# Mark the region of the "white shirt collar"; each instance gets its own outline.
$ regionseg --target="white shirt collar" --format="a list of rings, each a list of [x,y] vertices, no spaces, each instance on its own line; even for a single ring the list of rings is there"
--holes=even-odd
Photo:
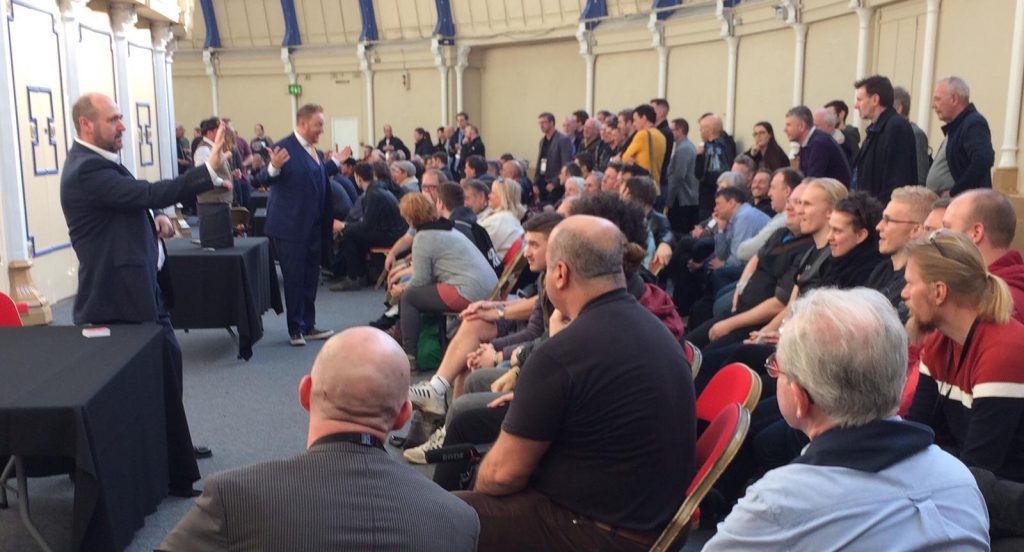
[[[100,155],[105,159],[114,163],[120,164],[120,159],[119,155],[97,147],[84,141],[77,137],[76,136],[75,142]]]
[[[299,142],[304,148],[308,149],[310,145],[298,132],[297,130],[293,132]]]
[[[805,139],[801,144],[801,147],[806,147],[812,135],[816,130],[817,129],[813,126]]]

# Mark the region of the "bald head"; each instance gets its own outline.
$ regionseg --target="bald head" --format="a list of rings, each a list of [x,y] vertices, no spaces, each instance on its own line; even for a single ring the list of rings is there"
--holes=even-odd
[[[72,107],[72,118],[79,139],[102,149],[115,153],[122,148],[122,137],[125,127],[122,122],[122,115],[116,103],[109,97],[103,94],[92,92],[88,92],[81,95],[74,103]]]
[[[622,253],[625,239],[618,227],[606,219],[588,215],[576,215],[568,218],[557,226],[550,236],[548,247],[548,258],[549,266],[561,262],[568,266],[575,279],[583,282],[600,278],[622,278]]]
[[[357,424],[386,433],[391,430],[407,399],[409,382],[409,363],[401,347],[389,335],[370,327],[358,327],[344,331],[327,341],[315,360],[310,376],[311,384],[308,407],[312,418],[329,421]]]

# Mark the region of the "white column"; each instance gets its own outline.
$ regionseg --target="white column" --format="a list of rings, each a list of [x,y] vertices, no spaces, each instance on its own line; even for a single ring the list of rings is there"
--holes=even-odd
[[[77,18],[82,9],[86,9],[87,0],[60,0],[59,5],[64,31],[64,49],[63,53],[66,61],[64,74],[66,83],[66,95],[69,107],[81,94],[77,50],[78,25]],[[73,124],[68,126],[73,128]]]
[[[860,80],[867,76],[868,68],[868,63],[870,31],[870,24],[872,20],[873,12],[873,8],[861,6],[860,0],[851,0],[851,6],[855,7],[859,22],[857,56],[855,80]],[[851,109],[850,116],[854,117],[849,124],[856,126],[860,126],[860,116],[856,109]]]
[[[668,49],[665,44],[664,29],[664,22],[659,20],[656,13],[651,13],[648,22],[648,28],[652,36],[652,45],[656,50],[658,54],[658,87],[655,96],[664,99],[667,95]]]
[[[109,12],[111,26],[114,37],[116,61],[116,86],[118,97],[118,102],[121,109],[125,128],[121,153],[122,164],[135,174],[138,173],[137,155],[138,133],[135,123],[135,104],[131,92],[131,80],[129,64],[128,41],[128,35],[129,29],[134,28],[137,18],[135,7],[131,4],[120,2],[110,3]]]
[[[595,96],[595,66],[596,58],[593,52],[594,39],[593,32],[586,28],[586,24],[581,23],[578,28],[576,37],[580,47],[580,53],[583,58],[585,65],[585,100],[584,109],[590,114],[594,114]]]
[[[12,260],[29,260],[29,249],[27,239],[27,223],[24,210],[24,198],[21,174],[21,162],[11,59],[9,28],[7,21],[12,5],[8,2],[0,2],[0,49],[0,206],[3,210],[0,214],[0,224],[3,224],[8,258],[0,259],[0,266],[9,265]]]
[[[165,179],[174,177],[177,161],[176,150],[175,125],[166,106],[169,100],[169,86],[167,81],[166,48],[172,37],[169,24],[161,21],[153,21],[150,28],[153,46],[153,53],[152,58],[155,86],[155,108],[157,119],[157,131],[159,144],[160,176]]]
[[[293,85],[297,84],[297,75],[294,69],[293,60],[290,49],[286,47],[282,47],[281,52],[281,58],[284,65],[285,74],[289,77],[289,85]],[[298,98],[296,95],[289,93],[291,112],[291,121],[295,121],[297,117],[298,105]]]
[[[166,48],[164,64],[161,69],[165,75],[167,99],[165,110],[167,114],[167,118],[172,127],[176,127],[178,123],[176,116],[173,75],[173,56],[177,46],[177,40],[172,38]],[[174,137],[175,142],[171,144],[172,156],[174,160],[173,165],[173,175],[179,175],[177,164],[176,141],[176,137]]]
[[[447,62],[445,49],[447,48],[439,39],[435,38],[431,44],[431,52],[434,59],[434,63],[439,72],[440,82],[440,125],[443,126],[449,125],[451,120],[450,113],[450,87],[449,82],[450,68]],[[459,95],[459,110],[461,110],[461,92]],[[461,80],[456,86],[461,86]]]
[[[459,46],[456,48],[455,73],[456,109],[456,113],[464,111],[464,74],[465,70],[468,66],[468,58],[470,51],[470,47],[466,46]]]
[[[795,33],[794,69],[793,96],[792,105],[795,106],[803,104],[803,97],[805,66],[806,48],[807,25],[802,23],[795,23],[791,25]]]
[[[211,83],[212,105],[212,114],[219,117],[219,97],[218,78],[216,64],[216,53],[211,50],[203,50],[203,60],[206,73],[210,79]]]
[[[373,145],[376,144],[375,135],[374,110],[374,91],[372,62],[370,50],[365,43],[360,43],[357,47],[357,56],[360,62],[360,66],[366,85],[367,113],[367,135],[365,143]]]
[[[737,76],[737,68],[738,48],[739,38],[734,36],[729,36],[725,37],[727,43],[728,49],[727,84],[726,97],[726,114],[724,128],[729,134],[734,135]]]
[[[931,104],[929,100],[934,84],[935,61],[937,46],[937,36],[939,12],[941,0],[927,0],[925,36],[924,41],[921,80],[916,94],[917,98],[917,112],[916,123],[928,135],[931,121]]]
[[[1024,0],[1016,0],[1009,79],[1007,93],[1003,143],[998,164],[998,168],[1016,168],[1016,159],[1018,148],[1018,137],[1020,126],[1020,110],[1022,95],[1024,91]]]

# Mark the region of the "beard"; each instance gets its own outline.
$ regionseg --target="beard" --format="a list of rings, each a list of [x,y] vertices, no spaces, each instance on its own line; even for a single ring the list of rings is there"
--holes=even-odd
[[[906,328],[911,342],[917,342],[937,329],[931,322],[924,322],[912,314],[909,318],[906,324]]]

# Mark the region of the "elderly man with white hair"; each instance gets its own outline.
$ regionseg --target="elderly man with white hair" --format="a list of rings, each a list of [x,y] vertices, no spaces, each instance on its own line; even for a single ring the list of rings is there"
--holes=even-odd
[[[855,549],[862,550],[989,550],[988,514],[980,492],[969,470],[958,460],[933,444],[934,436],[929,427],[906,421],[896,416],[906,378],[907,334],[889,300],[876,291],[859,288],[848,290],[820,289],[796,301],[782,332],[777,354],[769,358],[766,369],[777,381],[779,406],[788,424],[806,434],[811,441],[800,456],[788,465],[772,470],[750,488],[705,547],[705,551],[746,549],[789,550]]]
[[[937,193],[954,196],[968,189],[992,187],[990,170],[994,162],[991,134],[987,121],[970,101],[970,87],[961,77],[949,76],[938,81],[934,90],[932,106],[938,117],[945,124],[942,128],[944,140],[935,153],[935,159],[927,177],[927,186]]]

